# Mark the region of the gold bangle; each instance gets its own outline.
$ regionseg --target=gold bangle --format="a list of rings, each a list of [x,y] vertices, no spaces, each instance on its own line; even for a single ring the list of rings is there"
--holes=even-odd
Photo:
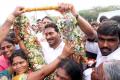
[[[14,22],[15,18],[15,16],[11,14],[11,16],[10,14],[7,18],[7,22],[8,21],[12,23]]]

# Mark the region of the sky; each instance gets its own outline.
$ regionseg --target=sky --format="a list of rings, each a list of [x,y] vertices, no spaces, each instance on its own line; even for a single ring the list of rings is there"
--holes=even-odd
[[[16,6],[32,7],[37,7],[52,5],[57,5],[57,3],[63,2],[68,3],[72,3],[75,7],[77,11],[86,9],[90,9],[96,7],[101,6],[103,7],[111,5],[118,5],[120,4],[120,0],[0,0],[0,11],[1,9],[0,16],[1,14],[0,19],[0,24],[2,24],[9,14],[14,10]],[[47,11],[41,11],[39,12],[35,12],[27,13],[27,14],[29,17],[36,16],[36,18],[41,18],[45,16],[47,14],[45,13],[51,14],[57,16],[55,15],[59,15],[59,13],[55,12],[57,13],[50,11],[45,12]]]

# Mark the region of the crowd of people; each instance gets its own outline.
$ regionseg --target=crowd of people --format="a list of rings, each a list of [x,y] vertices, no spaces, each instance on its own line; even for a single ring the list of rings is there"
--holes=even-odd
[[[42,79],[49,80],[119,80],[120,76],[119,74],[120,70],[119,65],[120,67],[120,58],[119,54],[120,50],[119,46],[120,40],[120,18],[119,16],[115,16],[109,19],[108,18],[104,16],[100,18],[100,23],[94,22],[90,23],[77,13],[75,7],[71,4],[64,3],[60,3],[58,6],[60,7],[56,10],[59,11],[62,15],[62,13],[71,12],[71,13],[75,18],[77,22],[77,24],[81,30],[85,35],[86,36],[82,37],[84,46],[84,55],[82,51],[81,53],[83,54],[76,54],[75,48],[75,44],[71,41],[64,40],[64,37],[60,30],[58,25],[49,17],[47,16],[42,19],[37,19],[36,24],[30,25],[29,21],[24,22],[25,26],[23,30],[24,34],[20,35],[20,26],[23,23],[15,22],[16,18],[25,13],[23,10],[25,8],[21,7],[17,7],[14,12],[10,14],[0,29],[0,37],[1,35],[0,42],[0,80],[44,80]],[[11,31],[10,29],[13,24],[13,28]],[[31,36],[32,38],[34,40],[31,40]]]

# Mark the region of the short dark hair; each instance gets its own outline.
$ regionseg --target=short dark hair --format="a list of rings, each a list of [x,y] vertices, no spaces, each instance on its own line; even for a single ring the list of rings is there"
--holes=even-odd
[[[67,74],[71,77],[71,80],[82,80],[83,76],[83,68],[82,63],[80,64],[76,63],[74,60],[70,59],[66,58],[68,59],[64,59],[59,63],[58,68],[61,68],[65,70]]]
[[[120,26],[116,21],[110,20],[106,20],[108,21],[104,21],[104,22],[99,25],[101,26],[97,29],[97,33],[103,35],[110,36],[108,35],[112,36],[116,36],[119,37],[120,40]]]
[[[37,22],[42,21],[41,19],[37,19],[36,23]]]
[[[113,20],[117,21],[120,25],[120,16],[116,16],[118,15],[114,16],[109,19]]]
[[[58,26],[54,23],[49,23],[45,25],[45,29],[48,28],[55,28],[53,29],[57,32],[59,32]]]
[[[13,38],[9,37],[5,38],[4,41],[6,41],[14,45],[15,44],[13,40]]]
[[[42,20],[42,22],[45,18],[51,20],[49,21],[53,21],[52,18],[51,18],[47,16],[45,16]]]
[[[104,20],[109,19],[105,16],[101,16],[99,20],[101,22]]]
[[[9,33],[7,37],[9,37],[13,39],[14,38],[16,38],[15,33],[16,32],[12,32],[10,33]]]

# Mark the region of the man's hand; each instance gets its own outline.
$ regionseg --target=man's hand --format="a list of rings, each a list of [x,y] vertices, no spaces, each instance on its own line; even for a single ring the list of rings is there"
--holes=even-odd
[[[25,8],[21,7],[15,7],[17,8],[13,11],[12,15],[16,17],[17,16],[22,14],[23,13],[24,13],[23,9]]]
[[[65,44],[64,48],[62,52],[61,57],[63,58],[66,57],[64,58],[68,57],[74,53],[75,53],[74,50],[74,43],[69,41],[68,43],[68,40]]]
[[[74,15],[77,15],[77,12],[72,4],[65,3],[61,3],[57,5],[59,5],[59,7],[58,11],[62,13],[64,13],[70,11],[72,11],[70,12]]]

